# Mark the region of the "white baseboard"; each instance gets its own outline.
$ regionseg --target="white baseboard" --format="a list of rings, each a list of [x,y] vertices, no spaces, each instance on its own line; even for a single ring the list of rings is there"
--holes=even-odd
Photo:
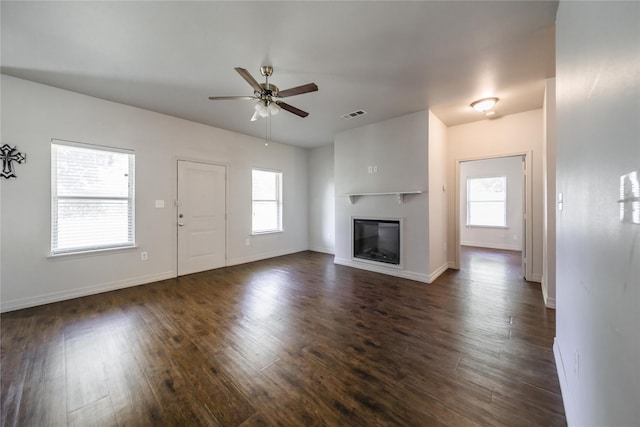
[[[100,284],[83,288],[51,293],[27,298],[8,301],[3,301],[0,305],[0,312],[5,312],[52,303],[105,292],[136,286],[177,277],[176,271],[168,271],[166,272]]]
[[[542,290],[544,303],[546,307],[552,309],[556,309],[556,303],[555,298],[549,298],[548,294],[547,287],[543,279],[541,282],[541,288]]]
[[[558,342],[557,337],[554,339],[553,350],[557,373],[558,375],[565,414],[568,426],[572,426],[573,414],[573,402],[571,398],[566,374],[567,374]]]
[[[429,282],[427,283],[431,283],[433,282],[442,274],[449,269],[449,267],[448,263],[445,263],[433,272],[429,274]]]
[[[313,245],[315,246],[310,246],[309,250],[311,251],[328,254],[333,255],[335,255],[335,252],[333,248],[330,248],[318,246]]]
[[[541,283],[542,281],[542,275],[540,274],[533,273],[529,281],[535,282],[537,283]]]
[[[426,283],[431,283],[428,275],[414,272],[381,266],[374,265],[370,263],[362,263],[348,259],[344,259],[335,257],[333,263],[355,268],[389,275],[408,279]]]
[[[447,266],[449,267],[447,268],[453,269],[457,269],[454,261],[448,261]]]
[[[166,272],[133,278],[130,278],[91,286],[78,289],[68,290],[8,301],[2,301],[0,304],[0,312],[7,312],[71,299],[145,284],[177,277],[176,271],[168,271]],[[228,266],[256,261],[299,252],[307,250],[307,248],[301,248],[260,254],[253,256],[229,260],[227,264]]]
[[[486,248],[493,249],[519,251],[523,250],[520,244],[514,245],[496,243],[476,242],[465,241],[461,242],[461,246],[468,246]]]
[[[227,266],[230,266],[248,263],[281,256],[287,255],[304,251],[308,250],[306,247],[304,248],[292,249],[288,249],[270,252],[253,255],[246,257],[236,258],[227,260]]]

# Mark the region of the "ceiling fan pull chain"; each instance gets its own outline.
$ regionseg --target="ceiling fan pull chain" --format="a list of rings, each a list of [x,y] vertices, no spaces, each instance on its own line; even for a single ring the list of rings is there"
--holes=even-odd
[[[269,114],[265,120],[265,146],[268,146],[269,136],[269,128],[268,124],[270,115]]]

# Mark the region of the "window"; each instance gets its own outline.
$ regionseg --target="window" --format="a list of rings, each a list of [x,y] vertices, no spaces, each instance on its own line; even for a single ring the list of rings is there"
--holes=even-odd
[[[256,169],[252,169],[252,233],[256,234],[282,231],[282,173]]]
[[[52,140],[52,255],[59,254],[134,246],[134,155],[132,151]]]
[[[500,227],[506,227],[506,176],[499,177],[473,178],[467,178],[467,226],[473,226]]]

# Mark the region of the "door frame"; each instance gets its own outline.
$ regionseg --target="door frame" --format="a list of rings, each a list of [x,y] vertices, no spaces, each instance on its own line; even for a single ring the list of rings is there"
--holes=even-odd
[[[460,164],[467,161],[484,160],[508,157],[524,157],[525,171],[523,175],[526,173],[523,198],[523,220],[525,224],[524,231],[525,240],[522,252],[522,257],[525,262],[524,275],[525,280],[531,281],[533,274],[533,245],[532,196],[532,150],[509,153],[489,155],[465,158],[460,158],[455,160],[454,188],[454,236],[455,252],[453,269],[459,269],[461,257],[460,206],[461,193],[460,192]]]
[[[228,224],[229,178],[229,164],[225,162],[220,162],[215,160],[198,158],[183,156],[175,157],[175,194],[173,206],[173,222],[175,229],[174,237],[175,241],[173,246],[174,250],[175,268],[175,276],[177,279],[179,270],[178,267],[179,262],[178,239],[178,212],[179,202],[178,198],[179,194],[179,184],[178,180],[179,176],[178,170],[180,161],[184,161],[224,167],[225,185],[225,209],[224,213],[225,217],[224,221],[225,235],[225,260],[224,265],[225,267],[229,265],[229,228]]]

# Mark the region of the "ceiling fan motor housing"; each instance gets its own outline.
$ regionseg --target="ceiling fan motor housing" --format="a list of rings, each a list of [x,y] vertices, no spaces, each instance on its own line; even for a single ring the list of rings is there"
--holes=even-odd
[[[279,90],[277,86],[273,84],[269,83],[267,87],[267,83],[262,83],[259,85],[263,88],[262,92],[255,91],[254,93],[256,97],[263,99],[273,97],[277,97],[279,93]]]

